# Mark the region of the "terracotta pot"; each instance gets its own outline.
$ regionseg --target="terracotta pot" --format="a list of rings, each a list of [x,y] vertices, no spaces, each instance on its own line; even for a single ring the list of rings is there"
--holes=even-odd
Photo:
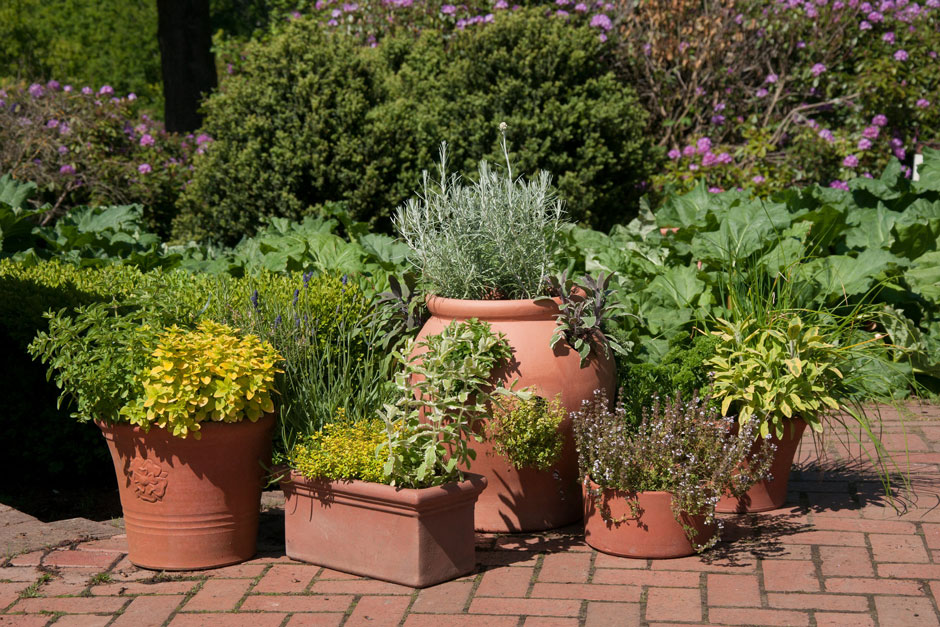
[[[345,572],[420,588],[443,582],[472,572],[476,567],[473,521],[474,504],[487,481],[479,475],[467,475],[466,481],[421,489],[399,489],[386,485],[360,481],[309,480],[292,471],[289,481],[281,483],[286,497],[285,510],[286,553],[288,557]]]
[[[579,355],[564,342],[560,342],[553,348],[549,345],[556,325],[557,303],[552,301],[518,300],[489,301],[449,299],[431,296],[427,301],[431,316],[420,332],[418,338],[439,333],[451,322],[475,318],[489,323],[495,332],[504,333],[513,351],[512,363],[493,375],[506,386],[514,382],[515,389],[533,388],[538,395],[550,399],[560,395],[562,404],[568,412],[579,409],[583,401],[592,397],[595,390],[602,389],[610,395],[614,390],[616,373],[612,353],[608,357],[592,355],[586,366],[581,368]],[[579,521],[582,515],[581,492],[577,459],[570,419],[566,417],[560,426],[564,441],[559,460],[548,470],[515,469],[486,442],[472,444],[478,455],[472,463],[472,471],[485,476],[489,485],[477,501],[474,525],[477,531],[496,532],[540,531],[564,526]]]
[[[109,425],[99,423],[110,450],[116,471],[129,548],[129,560],[139,567],[157,570],[191,570],[218,567],[245,561],[255,555],[263,478],[271,457],[271,433],[274,423],[273,414],[254,422],[224,423],[205,423],[201,425],[202,439],[175,437],[162,428],[153,427],[146,434],[138,427],[125,424]]]
[[[773,479],[760,481],[753,486],[739,499],[727,494],[720,499],[716,507],[716,513],[757,513],[781,508],[786,500],[790,469],[807,423],[799,418],[789,420],[782,440],[772,434],[772,442],[777,446],[770,471]],[[755,442],[755,449],[760,446],[760,442]]]
[[[692,555],[695,551],[684,529],[676,520],[671,509],[672,496],[669,492],[653,491],[630,493],[603,488],[600,497],[602,506],[610,511],[606,517],[598,510],[594,499],[585,486],[584,503],[585,537],[587,544],[603,553],[632,558],[672,558]],[[704,516],[684,516],[684,522],[697,530],[696,543],[705,544],[715,532],[715,527],[704,525]],[[590,480],[589,485],[591,492],[600,488]],[[631,507],[630,500],[636,502],[636,508]]]

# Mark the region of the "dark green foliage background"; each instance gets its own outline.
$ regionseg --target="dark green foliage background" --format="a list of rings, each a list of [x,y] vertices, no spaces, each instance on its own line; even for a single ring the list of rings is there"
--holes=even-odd
[[[551,172],[574,220],[602,227],[629,217],[638,196],[637,184],[647,176],[651,152],[643,132],[647,118],[630,88],[616,81],[601,59],[605,49],[594,31],[547,19],[537,10],[522,10],[482,29],[467,29],[446,40],[441,33],[427,31],[416,41],[409,35],[388,38],[376,49],[360,47],[348,37],[325,34],[313,20],[297,20],[268,42],[249,45],[244,66],[208,101],[205,131],[217,139],[196,165],[193,180],[184,193],[174,231],[178,239],[216,237],[229,244],[254,231],[262,216],[298,217],[316,212],[319,204],[344,200],[354,218],[385,230],[391,212],[419,186],[421,169],[433,169],[440,140],[449,142],[452,169],[473,173],[481,156],[498,161],[497,124],[507,122],[512,156],[519,171],[532,174],[540,168]]]

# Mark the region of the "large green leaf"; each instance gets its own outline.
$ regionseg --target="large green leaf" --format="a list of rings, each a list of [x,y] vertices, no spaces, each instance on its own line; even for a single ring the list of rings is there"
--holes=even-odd
[[[748,203],[736,206],[725,215],[717,230],[697,234],[692,241],[692,258],[723,264],[734,264],[761,250],[773,247],[780,239],[784,230],[791,224],[792,216],[783,204],[754,199]]]
[[[856,249],[879,248],[890,249],[895,239],[892,229],[899,218],[899,214],[888,210],[883,203],[879,202],[877,208],[855,208],[847,215],[847,222],[850,227],[845,233],[845,243],[847,247]]]
[[[940,192],[940,150],[928,148],[923,148],[924,161],[918,168],[918,175],[919,179],[911,184],[916,191],[923,192],[931,191],[936,192]]]
[[[706,221],[713,195],[708,192],[705,184],[703,182],[691,191],[681,196],[673,196],[667,199],[663,206],[655,213],[658,225],[664,227],[678,227],[683,230],[693,227],[701,227]]]
[[[822,296],[828,299],[840,299],[868,292],[875,284],[880,274],[891,268],[906,265],[906,261],[882,249],[869,249],[854,257],[843,255],[833,255],[815,259],[808,263],[807,267]]]
[[[940,201],[931,201],[924,198],[919,198],[910,205],[899,217],[895,223],[892,232],[896,240],[891,247],[892,252],[910,259],[914,259],[929,251],[937,250],[940,237]]]
[[[914,260],[911,266],[904,275],[912,290],[926,298],[940,304],[940,251],[934,251],[925,254]]]

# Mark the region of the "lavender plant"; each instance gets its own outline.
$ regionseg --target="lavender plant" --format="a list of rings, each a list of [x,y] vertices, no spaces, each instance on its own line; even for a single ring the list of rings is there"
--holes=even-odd
[[[684,401],[679,393],[672,399],[655,399],[652,408],[644,412],[643,419],[637,430],[633,431],[625,408],[619,399],[612,411],[606,393],[598,389],[592,399],[585,401],[580,411],[572,413],[574,433],[582,473],[603,489],[612,489],[634,494],[645,491],[665,491],[671,493],[673,514],[694,544],[696,531],[682,521],[685,516],[703,516],[707,525],[716,525],[720,533],[721,523],[714,515],[716,504],[726,490],[740,497],[757,481],[768,477],[774,446],[768,438],[755,447],[756,424],[741,425],[735,432],[733,419],[721,416],[707,397],[694,396]],[[613,522],[598,490],[591,493],[598,509],[608,522]],[[720,536],[717,532],[708,543],[694,547],[700,551],[712,546]]]

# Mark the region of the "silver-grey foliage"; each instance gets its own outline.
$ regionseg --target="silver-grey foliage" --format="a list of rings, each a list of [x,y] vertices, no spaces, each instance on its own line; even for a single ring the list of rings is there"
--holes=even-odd
[[[534,298],[544,293],[543,278],[552,271],[554,255],[563,221],[563,204],[551,188],[551,175],[544,171],[532,180],[514,179],[504,135],[502,145],[507,160],[505,173],[500,173],[485,161],[480,162],[477,180],[466,186],[457,175],[447,173],[447,146],[443,142],[440,150],[439,181],[433,181],[427,171],[423,171],[422,192],[398,208],[394,220],[396,228],[413,252],[412,260],[421,275],[425,289],[439,296],[467,299],[517,299]]]

